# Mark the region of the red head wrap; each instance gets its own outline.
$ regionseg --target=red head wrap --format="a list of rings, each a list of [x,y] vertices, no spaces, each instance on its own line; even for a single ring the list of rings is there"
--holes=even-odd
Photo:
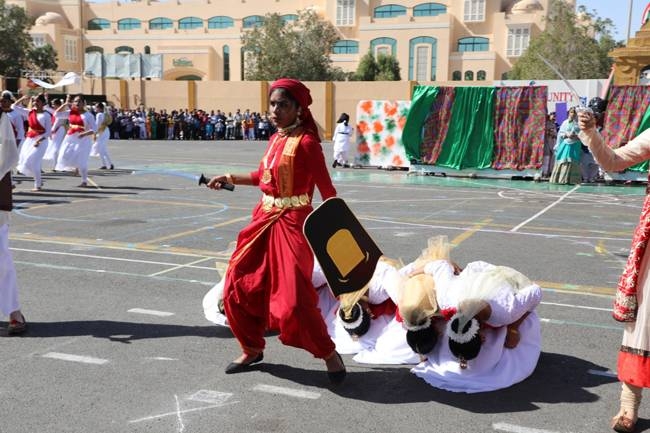
[[[269,91],[269,95],[275,90],[279,88],[285,89],[298,103],[301,110],[300,119],[303,127],[311,131],[318,136],[318,128],[308,107],[312,102],[310,91],[303,83],[298,80],[289,78],[280,78],[271,84]]]

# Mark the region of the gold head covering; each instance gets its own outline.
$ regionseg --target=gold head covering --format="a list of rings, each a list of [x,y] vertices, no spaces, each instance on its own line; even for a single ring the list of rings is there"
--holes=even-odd
[[[427,274],[421,273],[413,276],[407,279],[404,285],[398,308],[401,315],[407,328],[413,328],[425,324],[429,318],[435,315],[439,310],[436,298],[435,287],[435,283],[432,277]]]

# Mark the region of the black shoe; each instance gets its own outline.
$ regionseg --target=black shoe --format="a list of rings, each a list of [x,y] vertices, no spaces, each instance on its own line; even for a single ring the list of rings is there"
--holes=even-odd
[[[108,168],[106,166],[102,166],[98,169],[102,170],[106,170]]]
[[[332,372],[328,371],[327,373],[330,383],[334,385],[337,385],[343,382],[345,378],[347,373],[345,367],[341,370]],[[336,354],[340,360],[341,364],[343,364],[343,360],[338,352],[336,352]]]
[[[246,371],[248,371],[253,364],[261,362],[263,359],[263,352],[260,352],[253,360],[245,364],[242,363],[232,362],[226,367],[225,372],[227,374],[234,374]]]
[[[335,160],[332,164],[332,168],[335,168],[339,165],[337,161]]]
[[[111,170],[115,169],[114,168],[114,166],[112,163],[109,168]]]

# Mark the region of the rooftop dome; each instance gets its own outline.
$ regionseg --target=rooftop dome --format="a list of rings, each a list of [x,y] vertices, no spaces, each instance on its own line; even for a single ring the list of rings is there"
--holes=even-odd
[[[35,23],[38,25],[60,24],[64,24],[65,22],[64,18],[59,14],[55,12],[47,12],[36,19]]]
[[[521,0],[513,6],[511,10],[512,13],[515,14],[529,13],[540,10],[544,10],[542,6],[538,0]]]

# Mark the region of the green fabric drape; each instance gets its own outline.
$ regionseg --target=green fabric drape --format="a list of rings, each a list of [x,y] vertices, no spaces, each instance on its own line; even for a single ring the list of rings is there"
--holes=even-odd
[[[435,165],[456,169],[473,168],[483,169],[491,167],[494,149],[494,121],[495,87],[458,87],[455,92],[455,97],[452,109],[451,123],[441,152]]]
[[[416,86],[413,93],[411,105],[404,128],[402,132],[402,142],[405,148],[406,154],[409,159],[419,161],[421,158],[422,126],[430,112],[433,103],[439,90],[438,86]]]
[[[650,105],[644,115],[642,119],[638,129],[634,135],[638,135],[650,127]],[[650,162],[645,160],[644,162],[640,163],[629,168],[629,170],[634,171],[646,172],[649,170]]]

